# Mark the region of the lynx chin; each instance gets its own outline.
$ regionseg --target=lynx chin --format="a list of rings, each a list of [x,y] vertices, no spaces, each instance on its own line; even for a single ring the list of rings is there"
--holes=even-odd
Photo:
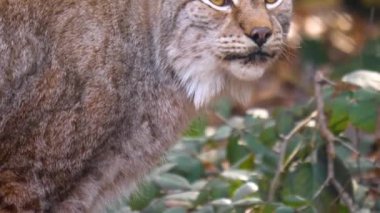
[[[142,178],[154,167],[200,109],[219,96],[228,95],[240,102],[248,101],[254,83],[282,52],[289,27],[292,10],[292,0],[28,0],[0,0],[0,212],[103,212],[105,206],[122,194],[133,190],[135,183]]]

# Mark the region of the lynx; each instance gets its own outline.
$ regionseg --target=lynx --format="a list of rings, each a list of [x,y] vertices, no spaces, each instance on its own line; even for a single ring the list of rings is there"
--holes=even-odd
[[[292,8],[292,0],[0,0],[0,212],[102,212],[106,204],[124,193],[132,190],[136,182],[144,177],[162,158],[168,148],[173,144],[192,118],[210,102],[222,95],[227,95],[241,102],[247,101],[251,95],[252,85],[282,52],[289,27]]]

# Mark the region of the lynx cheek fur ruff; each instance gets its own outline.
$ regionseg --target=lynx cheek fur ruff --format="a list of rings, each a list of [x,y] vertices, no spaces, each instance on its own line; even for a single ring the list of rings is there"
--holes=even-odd
[[[0,0],[0,212],[102,212],[106,204],[132,188],[154,166],[158,163],[166,151],[175,141],[199,109],[221,94],[227,94],[240,101],[246,101],[250,95],[252,81],[260,77],[264,71],[280,54],[289,26],[292,7],[291,0],[268,1],[264,0],[226,0],[221,6],[210,0]]]

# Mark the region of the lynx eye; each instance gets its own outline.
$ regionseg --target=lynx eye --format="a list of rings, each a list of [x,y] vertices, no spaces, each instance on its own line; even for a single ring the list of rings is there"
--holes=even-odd
[[[211,2],[217,6],[223,6],[227,3],[226,2],[225,0],[210,0],[210,2]]]
[[[265,3],[266,1],[266,6],[268,10],[272,10],[278,7],[283,1],[284,0],[266,0]]]
[[[233,4],[232,0],[201,0],[202,2],[211,7],[215,9],[220,11],[229,12]]]

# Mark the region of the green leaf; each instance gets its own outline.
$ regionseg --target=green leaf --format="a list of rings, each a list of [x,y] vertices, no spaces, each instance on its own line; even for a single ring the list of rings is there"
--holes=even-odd
[[[363,104],[353,106],[350,111],[350,119],[353,125],[362,130],[371,133],[373,133],[376,129],[377,108],[371,103],[361,103]]]
[[[289,133],[292,129],[295,122],[295,120],[291,112],[292,111],[284,110],[279,110],[279,111],[276,115],[276,128],[279,135],[285,135]]]
[[[239,143],[240,139],[240,136],[231,136],[228,141],[227,150],[226,149],[227,154],[227,158],[230,163],[230,164],[234,164],[238,162],[245,157],[250,154],[249,150],[246,147]]]
[[[230,117],[232,109],[232,105],[230,100],[226,98],[221,98],[223,99],[218,100],[215,105],[214,107],[214,111],[218,114],[225,118],[226,118]]]
[[[380,211],[380,200],[378,200],[380,199],[376,200],[375,207],[374,206],[375,210]]]
[[[174,162],[176,166],[172,169],[172,172],[180,175],[184,177],[189,181],[192,182],[201,178],[204,174],[204,168],[202,163],[199,159],[195,158],[188,154],[181,154],[177,155],[174,155],[171,159],[170,157],[170,162]]]
[[[171,208],[166,210],[162,213],[185,213],[188,211],[184,208]]]
[[[372,91],[363,90],[359,90],[354,94],[354,98],[357,103],[353,104],[350,110],[350,120],[354,126],[366,132],[371,133],[375,132],[376,128],[377,121],[380,102],[380,94]]]
[[[361,173],[365,173],[373,171],[378,169],[379,167],[376,162],[371,161],[371,160],[366,157],[362,158],[358,158],[360,159],[354,161],[352,160],[347,161],[348,167],[352,174],[355,175],[360,175]]]
[[[322,192],[316,200],[316,206],[319,211],[324,212],[330,212],[339,211],[341,208],[338,201],[340,196],[337,190],[332,186],[328,185]],[[317,151],[317,162],[313,168],[313,175],[315,180],[314,182],[315,186],[314,189],[319,189],[324,182],[327,178],[327,168],[328,164],[327,159],[326,145],[322,145],[324,146],[319,147]],[[335,178],[343,187],[348,194],[352,197],[353,193],[352,178],[348,170],[342,161],[337,156],[334,160],[334,168]]]
[[[212,139],[217,141],[220,140],[224,140],[230,137],[232,132],[232,128],[229,126],[223,126],[219,128],[218,128],[216,132],[212,137]]]
[[[297,134],[291,139],[289,144],[287,148],[286,157],[287,161],[290,160],[291,160],[294,162],[304,157],[305,153],[309,154],[307,145],[309,145],[306,139],[299,134]]]
[[[277,166],[277,163],[279,159],[279,156],[275,154],[272,150],[260,143],[260,141],[252,134],[246,133],[248,134],[244,134],[244,140],[246,144],[249,149],[255,156],[255,166],[262,172],[268,175],[274,175],[275,170]]]
[[[257,184],[252,182],[248,182],[241,186],[235,191],[232,199],[235,201],[240,200],[254,194],[255,193],[259,190],[259,188]]]
[[[259,138],[262,143],[266,146],[270,148],[274,146],[278,140],[279,137],[278,136],[277,131],[275,126],[271,126],[264,129],[260,134]]]
[[[282,206],[282,207],[277,208],[275,212],[278,213],[295,213],[295,210],[293,208],[287,207]]]
[[[163,173],[167,173],[168,172],[174,168],[175,168],[176,164],[174,163],[167,163],[165,164],[164,164],[158,167],[152,171],[152,175],[158,175]]]
[[[231,168],[235,169],[239,169],[252,170],[254,168],[255,164],[255,158],[253,154],[249,154],[247,155],[231,166]]]
[[[344,162],[337,156],[334,159],[334,169],[335,179],[344,187],[346,192],[350,195],[353,196],[353,192],[352,177]],[[319,174],[326,174],[325,178],[327,178],[327,164],[328,166],[327,157],[326,147],[325,145],[320,147],[319,148],[317,152],[317,163],[320,167],[323,170],[319,170]]]
[[[193,191],[189,192],[186,192],[174,194],[171,194],[165,197],[165,199],[176,200],[178,200],[192,202],[196,200],[200,193],[198,192]]]
[[[221,176],[229,180],[238,181],[247,181],[249,180],[251,176],[251,172],[243,170],[236,170],[230,169],[221,173]]]
[[[189,137],[201,137],[205,135],[205,130],[207,126],[207,120],[204,116],[196,118],[192,121],[188,129],[185,131],[184,136]]]
[[[222,198],[220,199],[218,199],[211,202],[211,206],[212,204],[216,210],[217,213],[227,213],[231,212],[232,208],[233,208],[232,203],[230,199]]]
[[[328,125],[330,130],[336,135],[344,131],[345,131],[349,124],[349,110],[352,104],[349,99],[349,97],[345,94],[327,102],[327,107],[330,108],[330,112],[329,121]]]
[[[305,163],[300,165],[296,168],[296,170],[286,175],[283,185],[282,193],[282,200],[288,200],[289,202],[289,198],[297,196],[305,200],[311,200],[314,194],[313,187],[313,182],[316,180],[313,180],[313,169],[311,164],[309,163]]]
[[[195,213],[215,213],[213,207],[209,205],[207,205],[194,212]]]
[[[298,208],[304,206],[306,206],[310,204],[310,201],[300,196],[296,195],[289,195],[285,197],[284,196],[283,200],[286,205],[291,207]]]
[[[256,205],[263,204],[263,202],[260,198],[256,198],[252,197],[250,198],[246,198],[238,200],[232,203],[236,207],[250,207]]]
[[[221,199],[217,199],[211,202],[212,205],[217,206],[231,206],[232,202],[230,199],[222,198]]]
[[[216,199],[229,197],[231,184],[224,180],[220,179],[212,179],[201,191],[196,201],[197,206],[198,205],[206,203],[211,200],[215,200]]]
[[[181,143],[178,143],[174,146],[169,154],[179,154],[183,153],[190,154],[196,154],[200,152],[202,147],[202,143],[203,145],[207,139],[202,137],[200,138],[185,138],[181,140]]]
[[[136,193],[134,193],[129,197],[128,204],[133,210],[141,210],[148,206],[151,201],[159,194],[159,189],[154,184],[150,182],[147,182],[141,185]]]
[[[248,134],[244,134],[244,141],[246,142],[247,146],[251,152],[258,156],[262,156],[266,155],[275,157],[275,155],[272,150],[267,147],[261,143],[260,143],[261,141],[256,138],[253,134],[247,133]]]
[[[153,178],[153,182],[159,186],[161,188],[165,190],[186,190],[191,189],[191,185],[190,184],[186,179],[182,177],[177,175],[171,174],[165,173],[167,174],[162,174]]]
[[[166,208],[166,206],[163,200],[161,199],[155,199],[157,200],[153,200],[148,207],[142,210],[141,213],[143,213],[164,212]]]

